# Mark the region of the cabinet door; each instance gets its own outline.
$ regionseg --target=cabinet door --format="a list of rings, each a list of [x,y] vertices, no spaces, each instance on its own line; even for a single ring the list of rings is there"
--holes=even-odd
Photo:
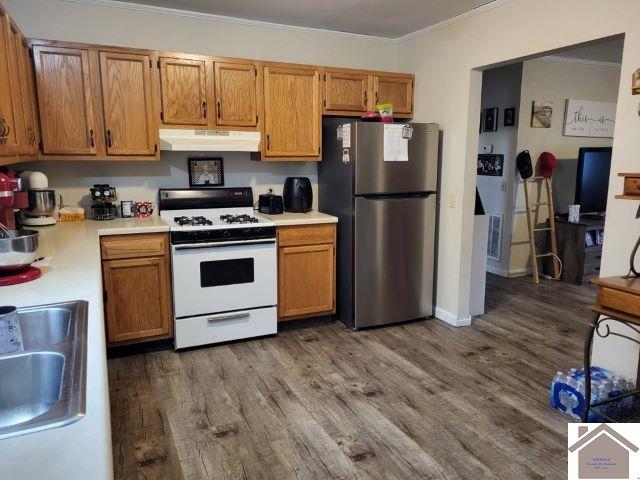
[[[375,76],[374,79],[375,104],[388,103],[392,103],[393,107],[394,113],[411,114],[413,110],[413,80],[411,77],[381,76]]]
[[[2,137],[0,143],[0,154],[10,156],[20,154],[26,142],[24,132],[24,123],[22,115],[21,95],[17,54],[18,33],[12,26],[7,15],[1,16],[0,35],[0,133]]]
[[[98,133],[96,129],[97,122],[93,106],[93,87],[90,79],[89,50],[69,48],[42,46],[33,46],[33,52],[36,75],[40,118],[42,154],[70,154],[93,155],[97,153],[95,137]]]
[[[106,303],[107,336],[109,343],[150,339],[171,336],[173,331],[168,262],[167,257],[153,257],[149,258],[112,260],[103,262],[103,272]]]
[[[161,94],[162,102],[162,111],[161,118],[163,124],[176,125],[183,125],[204,126],[208,125],[207,110],[207,88],[212,88],[211,83],[213,79],[207,79],[206,70],[206,62],[202,60],[162,57],[160,61]]]
[[[333,111],[340,112],[365,112],[367,109],[368,97],[368,75],[363,73],[348,73],[337,71],[327,70],[325,76],[325,111],[329,112]]]
[[[216,111],[217,109],[216,124],[222,126],[257,126],[257,71],[255,65],[251,64],[231,63],[222,63],[216,62],[215,68]]]
[[[264,66],[265,152],[266,157],[318,157],[320,153],[321,114],[319,106],[319,74],[317,70],[309,69],[300,69]]]
[[[108,52],[100,52],[100,58],[106,139],[107,147],[107,155],[129,155],[153,156],[156,152],[156,142],[157,130],[154,126],[151,73],[152,64],[149,56],[143,55]]]
[[[335,275],[334,244],[323,244],[321,245],[312,245],[285,247],[279,248],[278,274],[279,278],[278,294],[279,298],[278,305],[279,317],[288,317],[321,313],[331,313],[334,308],[334,297]]]
[[[37,154],[37,135],[35,101],[35,91],[33,83],[33,79],[28,46],[22,41],[18,49],[18,55],[23,114],[24,118],[26,145],[25,153],[32,156]]]

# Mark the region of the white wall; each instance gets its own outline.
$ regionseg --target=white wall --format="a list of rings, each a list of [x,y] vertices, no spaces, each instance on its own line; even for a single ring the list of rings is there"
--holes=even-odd
[[[622,180],[617,177],[617,172],[638,170],[637,152],[640,145],[640,119],[637,113],[639,97],[630,95],[631,73],[637,69],[640,56],[640,3],[636,0],[618,0],[611,2],[596,0],[512,0],[477,15],[432,31],[403,43],[399,60],[399,69],[416,73],[416,121],[433,121],[439,123],[443,132],[442,194],[438,272],[438,308],[461,318],[468,317],[474,195],[481,85],[480,69],[596,39],[624,33],[625,43],[620,82],[618,90],[617,122],[615,136],[602,268],[602,276],[626,273],[629,253],[640,232],[640,222],[634,220],[637,202],[616,200],[612,197],[622,189]],[[606,347],[597,346],[595,360],[623,372],[632,373],[637,365],[633,356],[638,349],[608,338]],[[585,328],[589,314],[585,305]]]
[[[484,132],[479,135],[479,152],[482,145],[487,144],[494,145],[493,154],[504,154],[504,168],[502,177],[486,176],[477,176],[477,185],[486,213],[503,215],[503,224],[502,253],[500,261],[491,259],[487,260],[488,271],[507,277],[509,266],[509,256],[513,215],[513,204],[515,181],[515,158],[518,133],[517,116],[515,126],[504,127],[504,114],[506,108],[516,108],[516,116],[520,106],[520,92],[522,81],[522,62],[506,66],[483,71],[481,109],[499,107],[498,130],[494,132]]]
[[[523,62],[522,85],[517,151],[529,150],[535,167],[540,154],[545,151],[553,153],[559,161],[553,179],[554,203],[558,213],[566,213],[568,204],[573,204],[578,152],[580,147],[611,147],[614,141],[610,138],[591,138],[563,136],[563,128],[565,116],[565,100],[570,99],[617,102],[620,79],[620,65],[582,62],[573,60],[541,58]],[[519,181],[515,206],[509,270],[511,275],[521,275],[530,272],[530,253],[523,187]],[[533,100],[554,102],[551,128],[531,128],[531,110]],[[539,224],[546,223],[548,216],[548,209],[543,206],[538,209],[536,219]],[[531,191],[534,198],[538,196],[538,190],[532,187]]]
[[[162,152],[161,162],[83,162],[43,161],[16,165],[15,169],[41,171],[48,176],[50,186],[63,196],[65,205],[86,207],[90,205],[89,188],[95,183],[107,183],[116,188],[119,200],[150,201],[157,203],[158,188],[188,188],[187,158],[200,156],[196,154],[187,154],[180,152]],[[236,152],[232,153],[214,153],[204,156],[224,158],[224,168],[225,186],[237,187],[246,186],[253,186],[255,202],[260,193],[266,193],[268,188],[273,188],[275,193],[281,194],[285,177],[290,176],[305,176],[310,178],[314,192],[314,209],[317,205],[317,167],[315,163],[269,163],[250,160],[248,153]]]
[[[131,8],[118,8],[102,6],[97,4],[59,0],[1,0],[9,13],[26,36],[33,38],[72,41],[118,46],[246,58],[334,66],[388,70],[395,71],[397,46],[389,42],[374,41],[363,37],[328,35],[292,30],[287,30],[249,26],[206,19],[206,15],[174,15],[148,12]]]

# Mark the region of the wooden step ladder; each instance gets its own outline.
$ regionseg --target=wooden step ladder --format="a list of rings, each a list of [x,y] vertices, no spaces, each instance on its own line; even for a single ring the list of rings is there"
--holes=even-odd
[[[560,264],[557,252],[557,247],[555,217],[550,179],[539,176],[537,177],[532,177],[523,180],[526,206],[527,222],[531,255],[531,260],[533,280],[534,284],[539,284],[540,282],[538,267],[538,258],[553,257],[553,267],[555,279],[560,278]],[[547,201],[543,202],[530,203],[528,186],[529,182],[537,182],[542,181],[545,186]],[[536,228],[532,216],[536,212],[531,208],[541,206],[547,206],[549,213],[549,227]],[[539,254],[537,252],[535,240],[535,232],[548,231],[550,236],[551,251]]]

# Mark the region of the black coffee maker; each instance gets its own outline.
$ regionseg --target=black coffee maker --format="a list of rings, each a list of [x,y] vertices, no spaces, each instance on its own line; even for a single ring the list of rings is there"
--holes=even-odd
[[[310,180],[306,177],[287,177],[284,184],[283,194],[284,210],[288,212],[299,213],[305,213],[311,210],[313,199],[313,194]]]

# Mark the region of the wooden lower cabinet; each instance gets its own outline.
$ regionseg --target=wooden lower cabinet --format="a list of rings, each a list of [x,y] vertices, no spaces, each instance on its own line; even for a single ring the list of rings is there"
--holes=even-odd
[[[106,328],[107,332],[107,342],[109,346],[170,338],[173,334],[172,304],[168,242],[167,234],[138,235],[108,236],[101,239]],[[158,255],[158,244],[162,244],[162,254]],[[126,247],[130,248],[128,255]]]
[[[335,283],[336,225],[321,225],[286,227],[278,227],[278,321],[284,321],[313,316],[329,315],[335,312]]]

